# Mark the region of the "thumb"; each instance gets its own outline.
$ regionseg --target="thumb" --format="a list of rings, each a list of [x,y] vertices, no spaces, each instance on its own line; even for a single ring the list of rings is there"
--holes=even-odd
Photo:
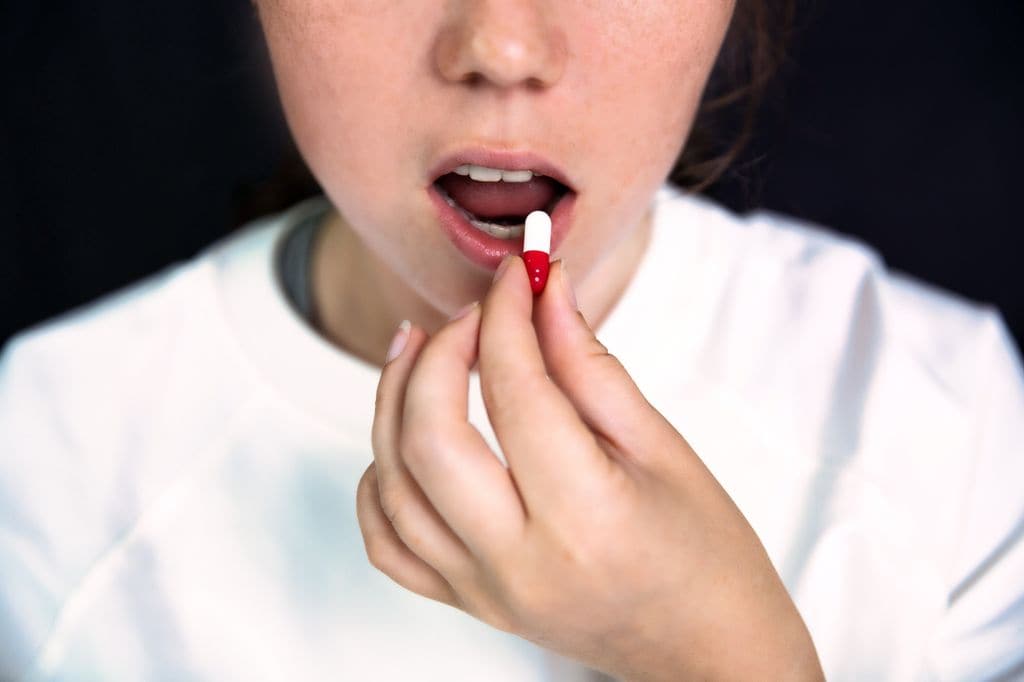
[[[599,341],[581,313],[570,301],[570,282],[563,262],[560,258],[552,264],[547,285],[535,304],[534,325],[548,374],[571,402],[584,422],[594,431],[631,459],[641,461],[650,459],[663,448],[675,431],[663,416],[648,402],[619,360]]]

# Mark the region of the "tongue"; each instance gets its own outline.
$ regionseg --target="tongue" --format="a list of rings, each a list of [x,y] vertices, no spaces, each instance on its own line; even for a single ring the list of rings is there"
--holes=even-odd
[[[454,201],[478,218],[487,219],[506,217],[523,217],[535,210],[541,210],[548,206],[559,190],[560,184],[546,176],[535,176],[529,181],[524,183],[475,181],[465,176],[450,173],[438,179],[438,183]]]

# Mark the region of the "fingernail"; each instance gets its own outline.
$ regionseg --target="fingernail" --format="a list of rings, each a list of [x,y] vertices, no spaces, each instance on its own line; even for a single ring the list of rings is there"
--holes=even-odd
[[[409,320],[403,320],[398,329],[389,346],[386,359],[386,364],[390,362],[401,354],[405,347],[408,341],[411,324]]]
[[[561,259],[560,275],[564,292],[567,299],[570,305],[574,310],[578,310],[578,306],[574,291],[574,288],[566,267],[564,259]]]
[[[463,317],[471,311],[478,303],[478,301],[473,301],[463,307],[449,318],[449,322],[457,320]]]
[[[515,256],[509,255],[511,256],[506,256],[499,266],[499,268],[495,271],[492,283],[497,282]]]

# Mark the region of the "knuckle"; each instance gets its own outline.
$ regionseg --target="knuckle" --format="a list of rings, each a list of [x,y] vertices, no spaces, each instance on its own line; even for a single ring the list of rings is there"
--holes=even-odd
[[[404,504],[396,510],[392,521],[392,525],[402,544],[419,556],[423,556],[424,551],[427,547],[422,534],[418,532],[419,524],[412,523],[415,517],[408,504]]]
[[[392,547],[386,541],[376,537],[369,537],[365,543],[367,558],[370,564],[375,568],[386,573],[393,567],[396,559],[396,553]]]
[[[493,617],[502,619],[510,628],[520,623],[536,623],[545,621],[545,613],[552,607],[551,595],[547,594],[550,584],[551,566],[548,557],[541,562],[526,560],[521,556],[492,567],[487,573],[488,583],[486,593],[493,595],[490,611]]]
[[[362,490],[363,490],[372,482],[376,479],[376,462],[371,462],[364,471],[359,480],[357,487],[357,493]]]
[[[595,350],[592,355],[593,361],[599,364],[602,371],[610,373],[627,374],[625,367],[619,358],[615,355],[609,352],[606,347],[598,343],[599,349]]]
[[[584,503],[581,508],[589,510],[584,514],[577,512],[567,512],[556,523],[544,525],[545,541],[553,561],[563,570],[574,575],[584,575],[598,566],[604,565],[608,558],[609,548],[608,537],[621,537],[628,534],[629,525],[624,526],[618,516],[618,512],[612,509],[606,504],[588,504]],[[594,500],[606,501],[610,499],[623,499],[603,495],[595,491]]]
[[[382,507],[383,511],[400,542],[419,555],[425,546],[424,539],[421,533],[421,525],[415,503],[405,494],[390,493],[386,503],[382,493]]]
[[[490,603],[486,603],[481,606],[477,606],[473,608],[473,614],[482,621],[499,630],[509,633],[513,633],[519,630],[518,621],[504,608]]]
[[[403,502],[394,507],[391,512],[386,512],[397,537],[396,541],[401,543],[415,554],[421,556],[426,546],[422,535],[417,531],[418,525],[414,523],[415,513],[408,502]]]
[[[592,384],[612,379],[619,381],[625,378],[632,384],[632,379],[618,357],[608,351],[606,347],[595,339],[592,346],[585,351],[580,359],[556,365],[553,369],[558,379],[574,384]]]
[[[494,598],[493,591],[482,584],[468,582],[459,589],[459,597],[461,608],[480,620],[500,630],[511,633],[518,631],[518,622],[504,600]]]
[[[552,535],[552,557],[562,568],[576,574],[592,565],[595,558],[595,550],[586,539],[588,535],[584,532],[575,533],[563,531]]]
[[[610,353],[606,345],[601,342],[596,336],[591,339],[591,353],[597,355],[601,355],[610,357],[614,357],[614,355]]]
[[[395,485],[381,481],[379,495],[381,508],[390,523],[394,527],[403,505],[403,496]]]
[[[375,467],[372,463],[363,473],[358,483],[356,492],[357,508],[358,509],[371,502],[372,498],[371,495],[372,491],[370,486],[376,484],[376,476]]]
[[[520,577],[507,587],[506,599],[508,604],[506,619],[512,622],[535,623],[548,621],[548,613],[552,607],[552,599],[542,581]]]

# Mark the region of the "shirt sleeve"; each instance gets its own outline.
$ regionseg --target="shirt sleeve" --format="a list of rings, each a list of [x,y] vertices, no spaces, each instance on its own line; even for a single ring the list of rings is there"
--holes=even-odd
[[[1020,355],[1001,315],[994,309],[986,317],[977,360],[978,374],[972,405],[974,429],[972,460],[974,473],[965,484],[968,490],[956,539],[951,588],[947,596],[947,608],[933,636],[928,664],[930,675],[941,680],[1024,680],[1024,373]]]

